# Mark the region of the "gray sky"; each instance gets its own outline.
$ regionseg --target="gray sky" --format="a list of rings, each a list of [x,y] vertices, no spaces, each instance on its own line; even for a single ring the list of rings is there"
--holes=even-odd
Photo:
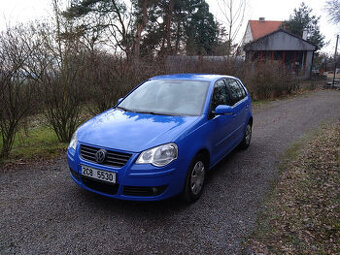
[[[1,0],[0,11],[0,29],[4,29],[8,25],[14,25],[20,22],[24,23],[34,19],[49,18],[51,15],[51,0]],[[240,41],[245,31],[245,27],[248,19],[257,19],[260,17],[264,17],[268,20],[284,20],[289,18],[289,15],[293,13],[294,8],[296,8],[300,5],[301,1],[291,0],[248,0],[248,4],[244,24],[240,31],[236,40]],[[321,32],[326,36],[326,41],[331,43],[325,47],[321,50],[329,53],[334,53],[336,33],[340,33],[340,26],[335,26],[328,21],[327,13],[324,9],[325,4],[325,0],[308,0],[310,1],[305,1],[309,7],[311,7],[316,15],[321,16],[320,25]],[[219,22],[223,24],[224,19],[219,6],[217,3],[220,0],[205,0],[209,3],[211,12],[213,13]]]

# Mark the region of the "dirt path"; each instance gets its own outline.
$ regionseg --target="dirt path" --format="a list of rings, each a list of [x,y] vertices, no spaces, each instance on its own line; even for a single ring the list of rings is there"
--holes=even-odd
[[[80,189],[70,179],[65,159],[50,164],[33,167],[22,167],[0,175],[0,254],[131,254],[236,254],[244,237],[253,228],[259,206],[277,172],[276,164],[281,153],[288,147],[290,143],[311,129],[317,127],[321,122],[340,117],[340,91],[319,91],[306,96],[273,102],[257,108],[254,112],[254,130],[252,146],[246,151],[235,151],[216,167],[210,175],[204,194],[198,202],[190,206],[185,206],[176,199],[153,203],[139,203],[113,200],[98,196]]]

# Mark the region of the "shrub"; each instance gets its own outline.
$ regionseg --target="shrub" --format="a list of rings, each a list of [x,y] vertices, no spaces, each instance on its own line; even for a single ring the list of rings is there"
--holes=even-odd
[[[85,95],[85,103],[88,110],[94,115],[102,112],[114,106],[118,99],[126,95],[131,89],[152,76],[164,73],[162,68],[162,64],[154,60],[140,60],[136,62],[128,60],[119,56],[110,54],[105,52],[94,51],[86,53],[80,76],[80,84]]]
[[[79,123],[81,108],[82,87],[78,86],[78,66],[76,58],[72,57],[69,61],[64,61],[62,69],[52,70],[42,76],[42,83],[40,87],[41,95],[41,100],[44,105],[44,112],[50,125],[52,126],[60,142],[69,142]]]
[[[249,72],[245,72],[243,79],[247,86],[252,96],[255,100],[259,100],[273,98],[292,93],[292,91],[298,88],[298,84],[297,80],[294,76],[290,74],[283,68],[281,64],[274,61],[268,61],[268,62],[246,67],[245,68]]]
[[[23,28],[15,27],[17,28],[8,29],[0,35],[0,131],[2,138],[2,148],[0,154],[0,159],[6,158],[8,157],[13,145],[15,135],[24,119],[34,110],[35,100],[35,88],[36,82],[27,71],[27,60],[30,56],[33,50],[39,47],[39,44],[33,41],[27,31]]]
[[[54,130],[60,142],[69,142],[80,121],[80,114],[85,92],[82,87],[80,77],[84,61],[84,55],[80,40],[72,31],[73,27],[68,21],[60,19],[57,15],[57,29],[55,30],[50,26],[43,24],[37,28],[37,34],[39,34],[39,38],[42,42],[42,47],[32,53],[31,58],[35,60],[35,64],[31,66],[31,70],[37,78],[40,84],[39,88],[40,96],[40,100],[42,104],[41,110],[45,115],[49,123]]]

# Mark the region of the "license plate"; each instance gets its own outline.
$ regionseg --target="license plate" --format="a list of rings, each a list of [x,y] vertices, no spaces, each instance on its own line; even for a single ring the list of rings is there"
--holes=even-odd
[[[99,180],[106,182],[112,183],[116,183],[116,173],[105,171],[82,165],[81,168],[82,175],[87,177]]]

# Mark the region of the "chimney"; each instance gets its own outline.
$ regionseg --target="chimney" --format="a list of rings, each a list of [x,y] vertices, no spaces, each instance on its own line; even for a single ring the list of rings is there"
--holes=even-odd
[[[303,32],[302,39],[306,40],[307,38],[307,30],[303,30]]]
[[[259,21],[261,22],[265,22],[265,17],[259,17]]]

